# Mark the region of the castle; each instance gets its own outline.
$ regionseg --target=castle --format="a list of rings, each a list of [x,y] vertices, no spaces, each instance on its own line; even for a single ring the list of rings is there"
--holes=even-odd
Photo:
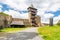
[[[37,9],[33,7],[35,6],[32,5],[31,6],[27,8],[28,12],[29,19],[25,19],[17,18],[11,18],[13,17],[9,15],[5,16],[2,14],[0,14],[0,28],[3,27],[1,28],[8,27],[16,27],[14,26],[19,27],[33,27],[31,26],[36,27],[40,27],[41,25],[41,19],[37,14],[36,16],[37,12]]]

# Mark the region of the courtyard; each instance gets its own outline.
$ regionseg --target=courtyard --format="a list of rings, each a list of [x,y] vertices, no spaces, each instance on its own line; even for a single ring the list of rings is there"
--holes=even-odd
[[[0,40],[43,40],[42,37],[39,36],[37,31],[38,27],[29,27],[31,28],[27,28],[18,32],[12,33],[0,33],[3,35],[0,36]],[[9,30],[10,30],[10,29],[9,28]]]

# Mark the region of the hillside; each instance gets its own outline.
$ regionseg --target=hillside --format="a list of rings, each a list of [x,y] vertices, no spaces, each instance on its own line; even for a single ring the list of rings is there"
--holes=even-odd
[[[0,12],[0,15],[9,16],[9,15],[2,12]]]

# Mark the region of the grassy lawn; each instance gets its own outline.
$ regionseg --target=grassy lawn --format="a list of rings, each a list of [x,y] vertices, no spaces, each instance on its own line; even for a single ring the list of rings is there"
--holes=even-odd
[[[38,31],[41,36],[42,34],[43,39],[48,40],[60,40],[60,27],[56,25],[51,27],[49,26],[47,26],[38,28]]]
[[[5,28],[0,31],[8,33],[13,33],[18,32],[26,28]]]

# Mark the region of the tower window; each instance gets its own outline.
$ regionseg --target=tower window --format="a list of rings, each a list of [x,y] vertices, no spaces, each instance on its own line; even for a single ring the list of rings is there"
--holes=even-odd
[[[30,15],[35,16],[37,14],[32,14]]]
[[[30,18],[33,20],[35,20],[35,16],[34,18]]]

